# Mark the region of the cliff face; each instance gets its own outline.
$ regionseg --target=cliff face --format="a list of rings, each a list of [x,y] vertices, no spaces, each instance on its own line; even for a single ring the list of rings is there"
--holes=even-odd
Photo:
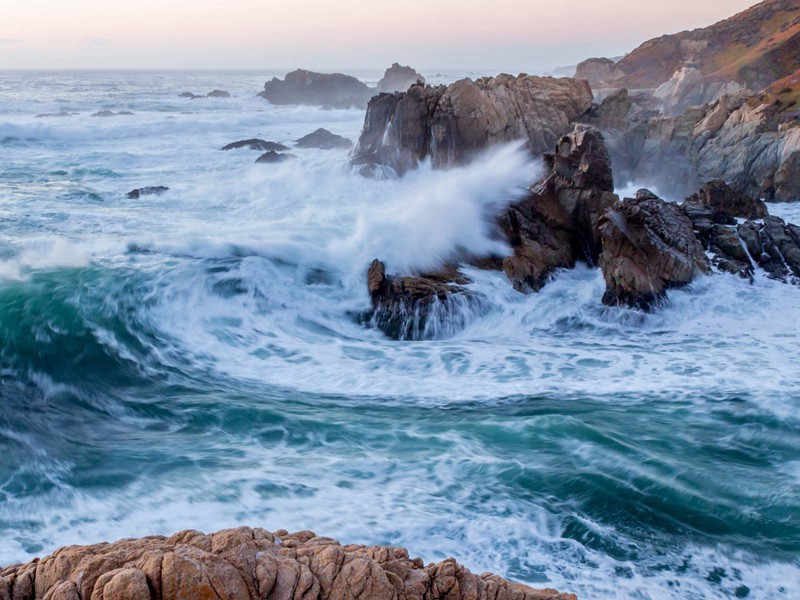
[[[0,598],[19,600],[356,600],[577,600],[575,596],[551,590],[539,590],[510,582],[491,574],[474,575],[452,559],[425,566],[420,558],[411,559],[405,549],[392,547],[341,545],[335,540],[304,531],[291,534],[283,530],[271,533],[261,529],[243,527],[207,535],[196,531],[184,531],[167,538],[158,536],[85,546],[66,547],[41,560],[0,569]]]
[[[538,154],[550,148],[591,105],[593,97],[588,82],[569,78],[557,79],[545,77],[499,75],[474,81],[464,79],[447,86],[412,85],[406,93],[382,94],[373,98],[368,105],[364,128],[352,158],[353,165],[361,165],[371,169],[387,168],[400,175],[415,167],[420,160],[429,157],[435,166],[441,168],[464,163],[492,144],[525,139],[532,153]]]
[[[681,68],[695,68],[707,81],[735,81],[750,89],[759,90],[795,71],[800,53],[800,2],[796,0],[767,0],[743,12],[709,27],[660,37],[645,42],[614,65],[621,74],[610,83],[614,86],[632,88],[655,88],[667,81]]]

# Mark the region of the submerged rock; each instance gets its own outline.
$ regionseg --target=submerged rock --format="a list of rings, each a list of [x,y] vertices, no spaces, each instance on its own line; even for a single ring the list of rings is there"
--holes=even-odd
[[[126,116],[131,116],[135,114],[129,111],[125,111],[115,112],[108,110],[103,110],[95,113],[90,116],[95,117],[103,117]]]
[[[397,63],[393,63],[391,67],[386,70],[383,77],[379,82],[377,88],[377,93],[384,93],[405,92],[412,85],[418,82],[424,84],[426,80],[422,75],[412,68],[407,66],[402,66]]]
[[[576,600],[576,596],[514,583],[488,573],[475,575],[452,559],[425,566],[420,558],[410,558],[407,550],[399,547],[342,545],[334,539],[317,536],[309,531],[290,533],[282,529],[273,533],[259,528],[240,527],[206,535],[198,531],[182,531],[168,538],[157,536],[84,546],[65,547],[40,560],[0,569],[0,598],[19,600],[75,600],[85,599],[120,600],[252,600],[258,598],[270,600],[396,600],[400,598],[426,600]]]
[[[35,115],[35,118],[60,118],[79,115],[77,113],[62,111],[57,113],[43,113]]]
[[[191,92],[186,91],[180,94],[179,93],[179,97],[192,99],[201,98],[204,96],[198,95],[197,95]]]
[[[137,199],[142,196],[153,195],[159,195],[169,190],[169,187],[165,186],[149,186],[151,187],[138,188],[131,191],[127,193],[127,197],[131,199]]]
[[[287,153],[279,153],[274,150],[270,150],[259,156],[254,163],[271,164],[280,163],[297,157],[294,155]]]
[[[535,155],[548,150],[592,104],[592,94],[587,81],[564,78],[500,75],[493,78],[483,78],[475,81],[464,79],[447,86],[432,87],[414,83],[405,93],[381,94],[369,101],[364,127],[352,157],[352,164],[370,171],[389,169],[400,175],[416,167],[420,160],[430,158],[436,168],[444,168],[466,163],[492,144],[526,139],[529,150]]]
[[[216,89],[207,93],[205,97],[212,98],[232,98],[231,94],[228,91]]]
[[[348,149],[352,147],[352,141],[342,136],[337,135],[323,128],[319,128],[313,132],[295,141],[298,148],[336,149]]]
[[[222,147],[221,150],[226,151],[243,148],[265,152],[266,151],[274,151],[279,152],[291,150],[289,147],[279,143],[255,138],[230,143]]]
[[[309,105],[338,108],[364,107],[373,93],[372,89],[354,77],[338,73],[328,74],[318,73],[300,69],[286,75],[283,80],[275,78],[265,83],[264,90],[259,95],[274,104],[281,105],[286,104]]]
[[[710,272],[708,260],[699,241],[694,233],[692,223],[680,207],[659,198],[647,190],[640,190],[634,199],[626,198],[608,209],[597,222],[602,244],[599,264],[606,282],[606,291],[603,297],[603,304],[629,306],[647,310],[664,298],[667,290],[687,285],[698,275]]]

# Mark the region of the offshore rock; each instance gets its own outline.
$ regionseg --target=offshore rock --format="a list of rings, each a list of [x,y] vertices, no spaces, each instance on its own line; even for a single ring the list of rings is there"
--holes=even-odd
[[[425,566],[420,558],[410,558],[406,549],[394,547],[342,545],[337,541],[306,531],[292,533],[282,530],[272,533],[259,528],[240,527],[207,535],[197,531],[182,531],[168,538],[157,536],[84,546],[67,546],[40,560],[0,569],[0,598],[18,600],[396,600],[577,600],[576,596],[549,589],[539,590],[513,583],[491,574],[474,575],[453,559]]]
[[[254,138],[230,143],[222,147],[220,150],[227,151],[234,149],[246,148],[251,150],[266,151],[275,151],[277,152],[288,151],[290,148],[280,143]]]
[[[692,223],[679,206],[662,200],[647,190],[640,190],[634,199],[626,198],[607,210],[598,222],[603,250],[598,260],[606,282],[606,290],[602,302],[607,305],[621,305],[647,310],[665,297],[667,290],[687,285],[699,274],[710,272],[708,260],[699,241],[693,231]]]
[[[336,149],[348,149],[352,147],[352,141],[342,136],[337,135],[323,128],[319,128],[313,132],[295,141],[298,148]]]
[[[274,104],[282,105],[286,104],[309,105],[338,108],[364,108],[374,91],[365,84],[354,77],[338,73],[328,74],[319,73],[298,69],[286,75],[283,80],[275,78],[265,83],[264,90],[259,95]]]
[[[374,259],[368,271],[367,277],[372,309],[366,318],[370,325],[381,330],[390,338],[400,340],[416,340],[437,338],[462,328],[468,315],[481,310],[481,298],[464,287],[472,281],[460,273],[456,265],[445,265],[438,271],[399,277],[387,276],[384,262]]]
[[[383,77],[379,82],[377,88],[377,93],[384,93],[405,92],[412,85],[416,83],[425,83],[425,78],[415,70],[408,66],[402,66],[397,63],[393,63],[391,67],[386,70]]]
[[[295,158],[295,156],[289,153],[280,153],[273,150],[269,150],[258,157],[255,162],[257,164],[274,164],[284,162],[291,159]]]
[[[430,158],[435,168],[445,168],[467,163],[483,150],[494,144],[525,139],[529,149],[534,155],[548,150],[592,104],[592,94],[587,81],[564,78],[503,75],[475,80],[464,79],[447,86],[432,87],[414,83],[405,93],[381,94],[369,101],[364,128],[353,153],[352,164],[364,167],[363,172],[389,170],[400,175],[416,167],[421,160]]]
[[[232,97],[228,91],[216,89],[207,93],[205,97],[212,98],[228,98]]]
[[[151,187],[138,188],[131,191],[127,193],[127,197],[131,199],[137,199],[142,196],[155,195],[159,195],[169,190],[169,187],[165,186],[149,186]]]

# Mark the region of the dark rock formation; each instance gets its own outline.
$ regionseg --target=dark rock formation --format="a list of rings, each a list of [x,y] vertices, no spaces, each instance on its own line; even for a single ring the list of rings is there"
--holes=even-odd
[[[534,187],[530,196],[511,206],[499,219],[499,224],[514,252],[503,261],[503,269],[517,290],[526,293],[538,291],[557,268],[571,268],[578,259],[595,264],[600,252],[600,237],[595,224],[601,214],[618,199],[614,192],[610,158],[602,136],[596,129],[577,125],[572,132],[560,139],[554,152],[543,155],[548,176]]]
[[[35,115],[35,118],[59,118],[78,115],[80,113],[74,113],[63,111],[56,113],[43,113]]]
[[[289,147],[279,143],[253,138],[234,142],[226,145],[221,148],[221,150],[226,151],[234,149],[246,148],[251,150],[266,151],[273,151],[277,152],[288,151]]]
[[[191,92],[186,91],[180,94],[179,93],[179,97],[193,99],[201,98],[204,96],[199,95],[195,95],[195,94]]]
[[[766,205],[763,201],[735,191],[722,180],[714,180],[703,186],[700,191],[687,198],[682,207],[687,213],[696,213],[702,211],[708,211],[715,218],[721,215],[732,217],[739,217],[749,219],[763,218],[768,215],[768,210]]]
[[[381,330],[389,337],[399,340],[410,340],[433,339],[452,334],[464,326],[468,317],[481,311],[483,307],[483,298],[463,287],[472,282],[461,273],[455,265],[444,265],[439,271],[418,273],[410,276],[396,277],[387,276],[384,263],[375,259],[370,266],[367,277],[372,309],[365,317],[368,324]]]
[[[603,297],[603,304],[631,306],[646,310],[664,298],[667,290],[687,285],[699,274],[710,272],[707,256],[693,231],[692,222],[677,205],[663,201],[647,190],[640,190],[634,199],[626,198],[607,210],[598,222],[603,248],[599,261],[606,283],[606,291]]]
[[[337,135],[323,128],[319,128],[313,132],[295,141],[298,148],[338,149],[348,149],[352,147],[352,141],[342,136]]]
[[[131,116],[135,113],[129,111],[125,111],[115,112],[107,110],[102,110],[90,115],[93,117],[103,117],[126,116]]]
[[[159,195],[169,190],[168,186],[149,186],[151,187],[138,188],[131,191],[127,193],[127,197],[131,199],[137,199],[142,196],[153,195]]]
[[[230,98],[231,94],[228,91],[215,89],[207,93],[205,97],[212,98]]]
[[[275,104],[292,104],[339,108],[364,107],[374,92],[365,84],[354,77],[338,73],[330,74],[315,73],[310,71],[300,69],[287,74],[283,80],[275,78],[265,83],[265,90],[258,95]]]
[[[426,79],[411,67],[406,66],[402,66],[397,63],[393,63],[391,67],[386,70],[383,77],[379,82],[377,88],[377,93],[386,93],[403,92],[407,91],[410,86],[418,82],[424,84]]]
[[[600,237],[595,222],[606,208],[616,201],[609,157],[601,134],[596,129],[577,125],[572,132],[559,140],[553,153],[544,156],[549,175],[532,188],[530,195],[501,212],[496,219],[499,232],[509,243],[513,253],[507,257],[468,257],[468,263],[483,269],[502,269],[517,290],[526,293],[537,292],[558,269],[571,268],[579,259],[594,263],[600,252]],[[461,329],[468,316],[484,310],[482,298],[464,286],[471,282],[452,265],[445,265],[439,271],[402,277],[388,277],[383,262],[374,260],[367,275],[372,305],[369,322],[396,339],[420,339],[438,335],[437,327],[447,320],[452,330]]]
[[[453,559],[425,566],[420,558],[411,559],[405,549],[395,547],[340,545],[338,541],[306,531],[292,533],[282,530],[272,533],[259,528],[240,527],[207,535],[197,531],[182,531],[168,538],[157,536],[84,546],[67,546],[40,560],[0,569],[0,598],[11,600],[293,600],[578,600],[575,596],[548,589],[540,590],[513,583],[491,574],[474,575]]]
[[[280,153],[273,150],[269,150],[261,155],[256,159],[255,163],[266,164],[272,164],[284,162],[284,161],[295,158],[295,156],[291,154],[287,153]]]
[[[591,107],[592,93],[586,81],[564,78],[500,75],[475,81],[464,79],[447,86],[412,85],[406,93],[382,94],[372,99],[368,105],[364,128],[353,154],[352,164],[370,169],[387,168],[400,175],[415,167],[421,159],[430,157],[435,167],[442,168],[466,163],[481,151],[493,144],[525,139],[531,152],[537,154],[549,150],[559,137],[569,130],[571,124]]]

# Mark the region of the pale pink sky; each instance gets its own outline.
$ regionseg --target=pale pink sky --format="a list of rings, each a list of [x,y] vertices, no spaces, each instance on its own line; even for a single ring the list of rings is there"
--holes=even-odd
[[[253,68],[262,69],[304,67],[322,69],[347,68],[378,69],[398,60],[421,69],[453,68],[522,71],[536,71],[574,63],[588,56],[621,54],[653,36],[711,24],[754,4],[756,0],[479,0],[135,0],[0,0],[0,68]]]

